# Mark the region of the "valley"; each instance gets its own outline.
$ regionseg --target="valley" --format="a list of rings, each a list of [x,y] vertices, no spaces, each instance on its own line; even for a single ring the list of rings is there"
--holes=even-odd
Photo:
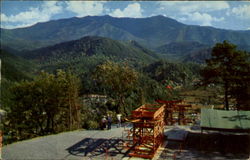
[[[192,104],[191,109],[195,111],[196,115],[201,113],[200,109],[205,108],[233,110],[249,110],[249,96],[250,64],[249,60],[250,42],[250,31],[218,29],[213,27],[183,24],[174,19],[161,15],[143,18],[119,18],[106,15],[104,16],[94,16],[76,17],[40,22],[28,27],[11,29],[1,28],[1,52],[0,57],[2,62],[1,71],[1,108],[7,112],[3,125],[4,139],[4,145],[37,137],[50,135],[83,129],[92,134],[99,129],[101,120],[107,115],[112,117],[113,122],[117,122],[116,114],[122,114],[122,121],[129,121],[134,110],[143,104],[156,104],[157,100],[172,101],[182,100],[185,104]],[[61,152],[63,157],[67,152]],[[120,133],[122,129],[116,129]]]

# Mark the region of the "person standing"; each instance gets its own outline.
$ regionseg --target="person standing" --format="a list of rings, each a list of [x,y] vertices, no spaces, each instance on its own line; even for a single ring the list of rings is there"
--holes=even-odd
[[[108,114],[107,120],[108,122],[108,130],[111,129],[112,119],[111,115]]]
[[[122,115],[121,114],[117,114],[117,117],[118,123],[117,127],[121,127],[121,117]]]

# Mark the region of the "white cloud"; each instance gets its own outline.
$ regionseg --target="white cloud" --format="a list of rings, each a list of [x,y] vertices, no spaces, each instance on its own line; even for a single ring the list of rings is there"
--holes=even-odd
[[[187,15],[187,18],[184,17],[180,18],[184,21],[187,21],[196,22],[203,26],[212,26],[212,22],[216,22],[223,21],[224,19],[224,17],[218,18],[214,17],[209,14],[205,13],[196,12],[192,13],[191,13]]]
[[[32,25],[38,22],[42,22],[50,20],[50,18],[54,15],[62,12],[62,6],[57,4],[59,3],[56,1],[47,1],[42,4],[41,7],[39,7],[35,8],[31,7],[26,11],[21,12],[15,15],[12,15],[8,16],[4,14],[1,14],[1,21],[4,23],[1,23],[1,27],[6,28],[11,28],[24,27]]]
[[[205,1],[199,1],[201,2],[193,1],[164,1],[162,2],[158,2],[159,7],[160,6],[158,11],[166,14],[170,17],[181,21],[190,23],[190,22],[204,26],[211,26],[213,22],[223,21],[225,17],[216,18],[218,17],[212,16],[212,12],[218,11],[225,10],[225,11],[230,8],[228,2],[218,1],[209,1],[211,2]]]
[[[132,3],[134,4],[129,4],[127,7],[122,10],[118,9],[116,9],[111,13],[110,14],[111,16],[116,17],[132,17],[137,18],[142,17],[142,13],[143,11],[139,3]]]
[[[241,6],[232,8],[231,13],[232,11],[232,15],[233,14],[240,17],[240,18],[245,19],[250,19],[250,5],[239,5]]]
[[[9,29],[20,28],[28,27],[32,25],[33,24],[28,23],[24,23],[16,25],[12,24],[2,24],[1,22],[1,28]]]
[[[42,8],[42,12],[46,14],[46,13],[50,15],[52,15],[60,13],[63,11],[63,7],[62,7],[60,2],[54,1],[46,1],[42,6],[43,10]]]
[[[178,20],[183,21],[187,21],[187,18],[185,17],[181,17],[179,18],[178,19]]]
[[[91,16],[96,15],[101,15],[105,10],[103,6],[105,2],[89,1],[68,1],[70,2],[66,2],[67,6],[66,9],[72,12],[77,14],[78,17],[81,17],[89,15]]]
[[[0,15],[1,21],[8,21],[8,18],[5,14],[1,13]]]
[[[185,14],[193,12],[208,12],[221,10],[230,8],[228,2],[218,1],[209,1],[211,2],[205,1],[199,1],[201,2],[193,1],[172,1],[161,1],[163,2],[158,2],[159,6],[160,4],[160,10],[178,11],[179,11],[179,14]]]

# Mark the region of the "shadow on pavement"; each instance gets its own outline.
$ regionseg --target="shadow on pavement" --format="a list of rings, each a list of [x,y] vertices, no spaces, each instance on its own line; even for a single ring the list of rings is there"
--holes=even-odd
[[[126,153],[125,153],[123,149],[123,145],[124,141],[121,139],[114,138],[108,139],[98,138],[100,139],[86,138],[78,142],[72,146],[66,149],[69,153],[71,155],[83,157],[86,156],[90,157],[105,156],[116,156],[119,154],[121,154],[121,156],[125,156]]]

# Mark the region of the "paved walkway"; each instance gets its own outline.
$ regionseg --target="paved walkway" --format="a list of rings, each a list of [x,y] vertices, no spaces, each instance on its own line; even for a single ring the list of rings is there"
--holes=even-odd
[[[56,135],[45,136],[19,142],[8,145],[3,147],[2,152],[3,150],[2,157],[5,160],[57,160],[61,159],[68,160],[97,160],[101,159],[116,160],[127,160],[140,159],[136,158],[125,157],[127,150],[123,150],[122,143],[122,133],[124,128],[116,128],[114,125],[111,130],[81,130],[61,133]],[[188,147],[184,147],[181,152],[180,152],[178,143],[168,141],[164,143],[165,145],[159,148],[158,152],[154,158],[154,160],[190,159],[197,159],[204,160],[217,159],[224,160],[233,159],[244,160],[248,159],[249,155],[243,154],[244,155],[223,154],[216,152],[205,152],[192,149]],[[190,127],[178,126],[173,126],[165,130],[165,134],[168,135],[168,139],[176,139],[180,137],[186,136],[186,132],[191,133],[196,133],[200,132],[199,129],[191,130],[190,131]],[[105,148],[108,148],[108,155]]]
[[[59,134],[41,137],[36,138],[15,143],[8,145],[3,147],[2,154],[2,158],[5,160],[15,159],[19,160],[23,159],[27,160],[30,159],[34,160],[63,159],[77,160],[80,159],[99,159],[106,156],[105,151],[97,147],[101,145],[113,144],[116,152],[112,152],[113,155],[108,156],[115,156],[114,160],[115,159],[122,159],[123,154],[121,152],[118,146],[114,146],[119,143],[119,139],[122,135],[123,128],[118,128],[114,127],[110,130],[83,130],[68,132],[61,133]]]

